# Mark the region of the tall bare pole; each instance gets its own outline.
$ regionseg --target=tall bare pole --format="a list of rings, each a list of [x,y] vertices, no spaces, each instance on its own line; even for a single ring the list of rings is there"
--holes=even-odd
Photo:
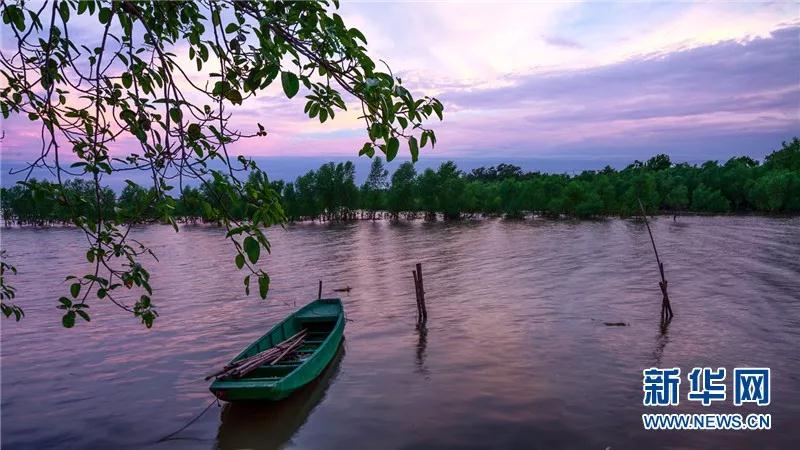
[[[645,222],[654,252],[658,266],[661,280],[659,286],[662,292],[662,305],[661,316],[662,322],[670,321],[674,317],[669,298],[667,288],[667,281],[665,278],[664,267],[660,259],[654,239],[649,223],[646,212],[641,199],[636,197],[642,212],[642,216]]]

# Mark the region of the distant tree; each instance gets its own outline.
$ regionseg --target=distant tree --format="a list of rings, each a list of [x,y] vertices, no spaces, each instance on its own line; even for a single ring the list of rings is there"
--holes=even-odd
[[[586,218],[602,214],[604,207],[602,199],[590,183],[578,180],[572,180],[567,185],[561,198],[563,205],[562,207],[565,212],[575,217]]]
[[[695,190],[692,194],[692,205],[695,210],[700,211],[716,213],[720,213],[729,211],[730,207],[728,200],[724,197],[720,191],[709,188],[702,184],[695,189]]]
[[[176,214],[189,222],[193,223],[201,219],[205,219],[204,214],[204,208],[202,196],[199,190],[190,186],[185,187],[179,200],[176,206]]]
[[[466,183],[462,197],[462,204],[463,212],[469,215],[473,215],[483,213],[489,214],[493,213],[492,209],[490,205],[489,195],[494,185],[474,180]]]
[[[355,183],[355,165],[350,161],[337,164],[336,171],[337,190],[341,198],[340,206],[338,217],[339,220],[345,220],[354,217],[354,212],[358,207],[359,197],[358,199],[359,191]]]
[[[297,178],[294,184],[296,195],[296,208],[299,218],[317,219],[322,212],[316,189],[317,175],[316,171],[309,171],[304,175]]]
[[[656,186],[655,176],[651,173],[647,172],[635,171],[627,181],[627,189],[620,203],[620,214],[627,216],[636,215],[640,214],[641,209],[639,203],[640,199],[648,214],[655,213],[658,209],[661,202]]]
[[[783,169],[793,171],[800,171],[800,140],[796,136],[788,143],[784,142],[781,149],[769,154],[765,159],[765,165],[770,169]]]
[[[618,204],[616,189],[610,179],[611,175],[607,172],[601,172],[602,174],[595,180],[595,190],[601,201],[603,206],[603,214],[614,214],[617,210],[617,202]]]
[[[366,180],[361,189],[361,197],[363,208],[368,211],[370,217],[373,221],[376,217],[376,212],[385,208],[385,195],[389,185],[388,176],[389,172],[386,170],[381,157],[377,156],[372,161],[370,171]]]
[[[502,163],[497,166],[496,172],[498,180],[504,180],[510,178],[519,179],[523,177],[524,173],[521,167],[511,164]]]
[[[758,163],[747,157],[741,157],[739,158],[731,158],[721,169],[719,177],[720,184],[719,188],[731,205],[734,210],[745,210],[748,206],[747,194],[752,185],[756,169]]]
[[[687,186],[682,184],[678,184],[673,187],[665,197],[664,202],[668,208],[674,212],[674,216],[679,211],[685,210],[689,205],[689,194]]]
[[[769,173],[761,177],[753,184],[749,193],[749,197],[755,205],[757,209],[774,213],[781,212],[795,212],[800,211],[800,172],[796,172],[785,170],[777,170]]]
[[[285,185],[281,193],[285,213],[286,213],[287,220],[293,222],[301,218],[298,208],[298,201],[294,183],[288,181]]]
[[[416,197],[419,202],[419,209],[425,212],[425,220],[435,220],[437,212],[439,211],[439,202],[441,181],[433,169],[427,168],[416,178]]]
[[[523,218],[525,212],[524,199],[522,195],[523,183],[519,181],[514,177],[505,177],[499,184],[499,190],[500,208],[507,218]]]
[[[413,164],[409,162],[403,162],[393,174],[391,180],[391,186],[388,195],[388,209],[392,214],[394,218],[398,218],[401,212],[411,212],[415,211],[414,202],[414,192],[417,172]]]
[[[436,192],[436,199],[437,209],[442,212],[445,219],[459,219],[462,209],[462,195],[464,190],[465,182],[462,177],[462,173],[453,161],[448,161],[440,165],[436,175],[436,180],[439,186]]]
[[[647,161],[644,165],[644,167],[650,170],[655,171],[660,171],[668,169],[672,166],[669,156],[665,154],[658,154]]]
[[[739,164],[751,168],[759,166],[759,162],[747,156],[742,156],[738,157],[731,157],[725,165],[728,166],[734,164]]]
[[[486,182],[495,181],[501,181],[508,178],[512,178],[519,179],[523,177],[524,173],[520,167],[512,164],[501,163],[497,166],[486,167],[482,167],[474,169],[464,177],[468,180],[477,180]]]
[[[152,209],[153,204],[152,200],[152,196],[157,195],[155,190],[149,190],[133,182],[128,181],[119,198],[118,205],[119,213],[127,223],[140,223],[146,221],[152,220],[154,213]]]
[[[337,218],[338,211],[341,199],[338,192],[340,188],[337,178],[337,170],[335,163],[331,162],[321,166],[316,173],[315,182],[315,193],[323,214],[327,220],[333,220]]]

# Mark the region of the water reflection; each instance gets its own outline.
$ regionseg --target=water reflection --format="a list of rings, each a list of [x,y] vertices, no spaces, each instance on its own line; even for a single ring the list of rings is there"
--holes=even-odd
[[[653,353],[654,361],[654,366],[659,366],[661,363],[666,345],[669,341],[668,331],[670,323],[672,319],[666,319],[662,316],[659,326],[659,332],[656,339],[656,347]]]
[[[310,414],[324,398],[327,390],[338,376],[340,363],[345,353],[345,345],[343,341],[332,361],[319,377],[284,400],[274,403],[229,403],[224,406],[221,413],[221,422],[218,432],[216,445],[217,449],[274,449],[283,447],[291,438],[299,428],[305,424]]]
[[[426,324],[423,322],[418,322],[416,328],[418,339],[416,349],[416,358],[417,372],[423,375],[427,380],[429,377],[429,372],[425,365],[426,352],[427,346],[427,338],[428,330]]]
[[[67,228],[46,230],[2,229],[2,243],[21,272],[14,278],[26,317],[21,323],[2,321],[2,449],[61,448],[168,449],[214,447],[329,449],[372,448],[743,448],[792,448],[800,432],[793,424],[800,415],[800,354],[795,350],[800,339],[800,220],[747,217],[656,218],[651,224],[666,271],[676,316],[672,323],[659,323],[658,271],[645,224],[616,220],[590,222],[481,220],[461,223],[371,222],[343,225],[298,224],[269,231],[274,251],[262,261],[273,278],[268,302],[245,296],[240,273],[233,264],[232,248],[216,227],[183,227],[177,235],[169,226],[137,227],[135,238],[153,246],[161,261],[151,268],[161,316],[150,331],[108,303],[94,301],[92,321],[64,330],[54,300],[68,290],[65,275],[85,272],[81,232]],[[353,288],[344,297],[347,318],[347,356],[320,381],[278,405],[228,406],[221,416],[216,406],[168,443],[154,443],[194,418],[211,401],[204,376],[317,294],[319,278],[328,295],[336,288]],[[641,427],[641,370],[650,366],[691,368],[697,365],[771,367],[774,426],[769,433],[650,433]],[[407,271],[423,262],[429,320],[426,328],[415,329],[414,287]],[[70,344],[67,358],[54,342]],[[599,325],[606,321],[629,324],[617,328]]]

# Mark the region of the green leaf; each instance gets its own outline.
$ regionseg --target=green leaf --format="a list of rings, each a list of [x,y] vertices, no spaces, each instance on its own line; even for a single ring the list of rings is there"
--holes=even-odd
[[[355,28],[350,28],[349,33],[352,37],[360,40],[365,44],[367,44],[367,41],[364,35],[359,30]]]
[[[251,236],[248,236],[244,241],[244,248],[246,252],[251,263],[255,263],[258,261],[260,254],[260,246],[257,240]]]
[[[285,94],[289,99],[295,96],[299,90],[299,81],[297,77],[294,73],[290,72],[281,72],[281,78],[282,86]]]
[[[75,319],[76,315],[75,311],[69,311],[63,316],[62,317],[62,323],[63,327],[67,328],[71,328],[73,327],[75,323]]]
[[[181,109],[177,107],[172,107],[169,111],[170,116],[173,121],[177,123],[177,122],[181,122],[182,118],[182,113]]]
[[[90,316],[83,310],[77,310],[76,313],[85,320],[85,321],[90,322]]]
[[[235,263],[238,269],[242,269],[244,265],[245,261],[244,256],[241,254],[237,254],[235,258]]]
[[[130,72],[126,72],[122,74],[121,79],[123,86],[127,89],[129,89],[132,85],[132,76]]]
[[[70,286],[70,292],[73,298],[77,298],[80,292],[81,287],[81,283],[75,283]]]
[[[5,24],[13,23],[16,28],[20,31],[24,31],[25,27],[24,20],[24,13],[16,5],[8,4],[7,6],[6,2],[3,2],[3,12],[2,17]]]
[[[69,8],[69,6],[66,1],[62,1],[59,6],[59,13],[61,17],[64,22],[68,22],[69,20],[70,13]]]
[[[99,12],[99,21],[103,24],[105,24],[109,22],[111,18],[112,12],[110,8],[101,8]]]
[[[391,137],[387,143],[386,155],[387,161],[392,161],[396,156],[398,152],[399,148],[399,140],[395,137]]]
[[[198,139],[202,138],[202,134],[201,129],[199,125],[195,123],[193,123],[188,126],[188,134],[189,138],[197,140]]]
[[[417,139],[413,136],[411,136],[408,141],[410,153],[412,158],[412,162],[417,162],[419,154],[419,149]]]
[[[359,156],[367,155],[368,157],[372,158],[374,155],[374,148],[372,144],[370,143],[365,143],[361,150],[359,152]]]
[[[142,320],[146,327],[147,329],[152,328],[153,322],[155,318],[155,313],[151,311],[148,311],[142,314]]]
[[[259,294],[262,299],[266,299],[267,293],[269,288],[270,280],[269,276],[265,272],[259,276],[258,282],[259,286]]]
[[[227,81],[217,81],[214,86],[212,90],[212,95],[215,96],[219,96],[229,89],[229,85]]]
[[[243,97],[239,91],[234,89],[230,89],[225,92],[225,97],[234,104],[242,104]]]
[[[437,102],[432,104],[433,109],[440,121],[443,120],[443,105]]]

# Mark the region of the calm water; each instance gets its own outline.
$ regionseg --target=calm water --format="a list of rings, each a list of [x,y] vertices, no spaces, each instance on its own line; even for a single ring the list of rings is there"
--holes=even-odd
[[[457,223],[360,223],[338,226],[304,224],[270,231],[274,251],[267,263],[273,280],[272,301],[245,297],[231,248],[218,228],[185,227],[176,235],[168,227],[154,226],[135,230],[135,237],[151,245],[162,260],[151,268],[161,317],[150,331],[121,311],[95,300],[92,323],[62,330],[55,300],[69,289],[62,277],[82,268],[82,235],[71,229],[3,229],[2,245],[21,272],[14,280],[27,316],[20,324],[2,319],[2,443],[4,448],[445,448],[557,448],[736,447],[787,448],[800,440],[800,219],[737,218],[658,218],[653,227],[666,267],[676,318],[663,334],[659,326],[660,293],[650,244],[643,224],[616,220],[593,222],[512,221],[492,220]],[[321,277],[326,291],[350,285],[351,293],[342,294],[349,320],[344,346],[322,379],[278,405],[215,406],[168,442],[158,440],[184,425],[213,401],[202,376],[222,363],[292,310],[314,297]],[[642,428],[641,369],[652,366],[772,367],[772,405],[735,409],[730,401],[706,408],[686,403],[684,382],[681,406],[655,412],[772,412],[774,430],[757,432],[645,432]],[[425,330],[417,330],[411,269],[417,260],[423,262],[430,320]],[[605,327],[603,321],[629,323],[628,327]]]

